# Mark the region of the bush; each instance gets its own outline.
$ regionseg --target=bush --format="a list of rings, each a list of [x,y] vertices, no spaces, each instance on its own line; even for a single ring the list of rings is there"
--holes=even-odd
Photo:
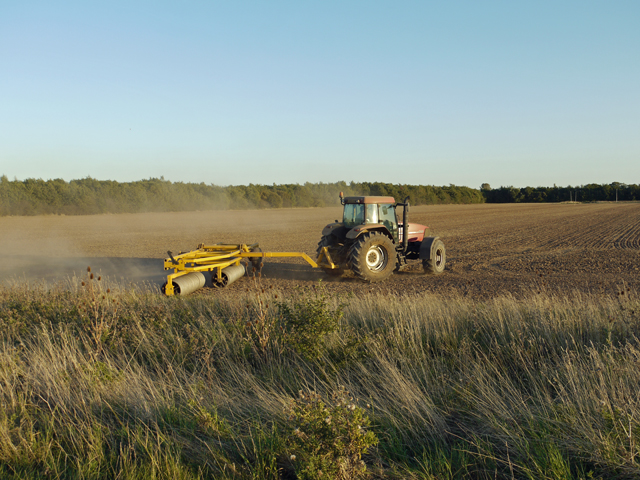
[[[344,388],[340,387],[332,396],[331,400],[326,402],[315,392],[306,393],[300,392],[300,397],[292,402],[290,416],[289,448],[291,453],[289,458],[299,480],[325,479],[348,480],[366,477],[368,472],[362,455],[367,453],[368,449],[379,442],[374,433],[366,430],[370,423],[369,418]]]
[[[322,353],[327,335],[334,333],[338,330],[340,320],[343,315],[344,305],[340,305],[335,309],[329,306],[324,291],[313,288],[316,295],[299,297],[290,302],[279,302],[277,305],[279,317],[279,324],[284,344],[308,360],[317,359]]]

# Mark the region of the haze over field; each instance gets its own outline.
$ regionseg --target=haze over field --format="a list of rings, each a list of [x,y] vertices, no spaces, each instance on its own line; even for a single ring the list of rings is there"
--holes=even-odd
[[[640,291],[640,203],[592,203],[588,204],[504,204],[419,206],[410,208],[410,221],[429,226],[429,235],[442,237],[446,247],[446,272],[441,276],[423,275],[420,261],[410,261],[406,268],[381,283],[368,284],[347,273],[344,277],[331,277],[296,258],[267,258],[261,280],[285,293],[322,282],[331,293],[395,295],[436,293],[442,295],[459,294],[485,300],[506,294],[521,296],[540,291],[571,294],[577,291],[585,293],[613,293],[624,285]],[[304,252],[314,258],[323,226],[342,215],[340,206],[309,209],[282,209],[69,216],[0,217],[0,285],[23,281],[57,283],[73,275],[86,276],[86,267],[91,266],[94,272],[125,283],[151,283],[156,289],[167,279],[162,260],[168,249],[177,252],[194,250],[199,243],[259,243],[264,252]],[[245,278],[226,288],[207,292],[214,298],[236,295],[253,284]]]
[[[221,184],[332,182],[343,180],[442,185],[542,186],[621,182],[637,183],[640,172],[640,39],[638,2],[415,2],[203,2],[59,2],[25,1],[0,4],[0,89],[4,92],[0,114],[0,173],[12,178],[92,178],[128,181],[164,176],[167,180]]]

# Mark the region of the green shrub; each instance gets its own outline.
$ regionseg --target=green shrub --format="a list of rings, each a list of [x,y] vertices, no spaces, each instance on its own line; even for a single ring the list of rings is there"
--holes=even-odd
[[[336,308],[329,306],[324,290],[314,288],[315,295],[298,297],[289,302],[279,302],[277,306],[279,317],[279,324],[284,345],[292,349],[309,361],[316,359],[323,353],[326,337],[330,334],[335,333],[338,329],[340,321],[343,315],[344,305],[340,305]]]
[[[340,387],[332,396],[331,400],[326,402],[315,392],[306,393],[300,392],[300,397],[292,402],[290,416],[289,448],[290,452],[289,458],[300,480],[321,478],[342,480],[365,478],[368,472],[362,455],[378,442],[376,435],[367,429],[370,423],[369,418],[344,388]]]

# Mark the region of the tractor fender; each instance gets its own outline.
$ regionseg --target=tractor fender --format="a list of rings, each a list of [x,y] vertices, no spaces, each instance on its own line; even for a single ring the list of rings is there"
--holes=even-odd
[[[322,231],[322,235],[324,236],[328,236],[330,235],[339,228],[343,226],[343,224],[341,223],[332,223],[325,226]]]
[[[420,248],[419,254],[419,258],[429,260],[434,254],[432,248],[436,240],[439,240],[439,237],[425,237],[422,242]]]
[[[378,231],[383,233],[387,236],[393,240],[393,237],[386,226],[383,224],[364,224],[356,226],[347,232],[346,238],[352,240],[364,233],[374,231]]]

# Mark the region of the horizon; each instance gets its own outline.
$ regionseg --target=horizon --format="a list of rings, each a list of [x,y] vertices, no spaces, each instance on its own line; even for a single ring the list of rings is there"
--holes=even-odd
[[[151,177],[128,181],[121,181],[110,179],[100,179],[89,176],[67,180],[62,178],[51,178],[47,179],[32,177],[21,179],[15,177],[11,181],[6,174],[0,174],[0,180],[6,180],[12,182],[24,182],[30,180],[49,182],[54,181],[61,180],[67,183],[89,179],[101,182],[133,183],[156,180],[171,183],[178,183],[210,186],[223,188],[234,187],[247,187],[251,185],[269,187],[273,186],[304,185],[305,183],[334,185],[340,183],[345,183],[346,185],[362,183],[373,184],[384,184],[404,186],[428,186],[440,188],[451,187],[460,187],[473,189],[481,191],[484,184],[488,184],[491,190],[506,188],[515,188],[519,189],[530,188],[561,188],[580,188],[592,185],[608,186],[617,185],[624,187],[638,185],[630,182],[621,182],[615,181],[607,183],[598,183],[594,182],[581,184],[554,185],[526,185],[522,186],[510,185],[491,186],[488,182],[484,182],[477,187],[467,185],[451,184],[446,185],[426,184],[397,183],[377,181],[364,181],[360,182],[352,180],[350,181],[340,180],[332,182],[310,182],[274,183],[270,184],[258,183],[223,185],[213,183],[189,181],[174,181],[160,177]]]

